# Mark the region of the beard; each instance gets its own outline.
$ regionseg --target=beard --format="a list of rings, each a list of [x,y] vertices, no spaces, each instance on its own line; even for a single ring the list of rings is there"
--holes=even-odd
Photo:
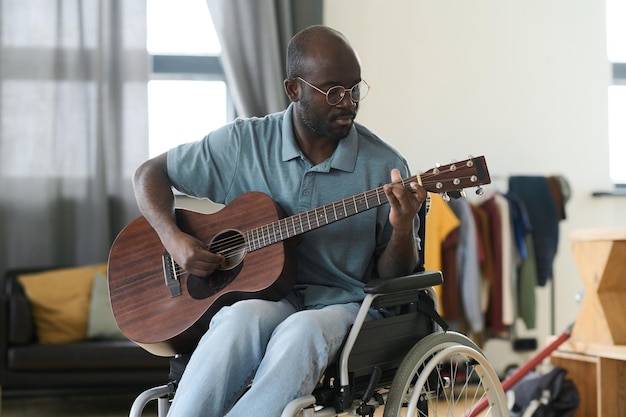
[[[335,127],[331,124],[336,120],[342,117],[351,116],[353,120],[356,113],[347,111],[330,117],[324,117],[314,110],[308,101],[300,100],[301,110],[299,114],[300,119],[303,124],[318,136],[325,137],[338,141],[343,139],[348,136],[354,122],[346,125],[342,125]]]

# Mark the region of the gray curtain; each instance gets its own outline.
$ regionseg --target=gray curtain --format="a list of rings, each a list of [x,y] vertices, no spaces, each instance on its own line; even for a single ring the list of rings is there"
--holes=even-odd
[[[146,49],[146,0],[2,0],[0,12],[0,271],[16,267],[76,265],[106,261],[112,240],[120,229],[138,214],[131,186],[131,174],[148,155],[147,106],[148,57]]]
[[[222,47],[222,60],[228,84],[238,115],[243,117],[260,116],[285,109],[288,101],[283,89],[283,81],[285,77],[285,49],[291,37],[300,30],[310,25],[322,23],[322,12],[323,0],[206,0]]]

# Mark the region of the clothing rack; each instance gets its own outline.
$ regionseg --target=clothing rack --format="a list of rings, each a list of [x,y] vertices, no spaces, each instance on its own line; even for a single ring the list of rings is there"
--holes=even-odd
[[[516,237],[514,250],[521,250],[519,245],[528,244],[535,253],[537,285],[542,286],[550,285],[550,329],[553,335],[555,331],[555,288],[552,270],[552,264],[558,244],[559,226],[560,221],[565,219],[565,205],[570,197],[570,190],[569,185],[563,176],[554,175],[549,177],[543,176],[517,175],[505,176],[491,176],[493,182],[501,184],[492,191],[489,186],[485,187],[485,192],[482,196],[470,197],[471,205],[480,206],[498,194],[499,205],[506,201],[512,206],[511,211],[515,210],[515,215],[508,211],[505,215],[509,216],[511,232]],[[513,307],[519,315],[519,288],[513,288],[511,282],[504,282],[509,287],[504,289],[516,294],[516,303]],[[459,207],[466,203],[456,203],[452,201],[448,203],[458,217],[463,217],[462,212],[468,210]],[[504,313],[509,315],[504,321],[511,324],[509,309]],[[542,230],[542,234],[533,235],[532,230]],[[521,223],[513,224],[515,216]],[[467,294],[460,293],[459,298],[467,297]],[[518,284],[518,276],[513,275],[516,279],[513,283]],[[471,252],[471,248],[462,248],[467,252]],[[506,192],[500,190],[507,184]],[[431,226],[427,225],[427,237]],[[449,279],[448,273],[444,270],[444,275]],[[508,333],[511,334],[511,326],[508,326]],[[528,282],[525,282],[526,289],[528,292]],[[550,213],[552,217],[546,217],[546,213]],[[459,275],[458,270],[451,273]],[[444,317],[446,312],[444,300]],[[458,228],[464,228],[461,223]],[[506,305],[510,310],[512,305]],[[478,222],[476,216],[474,220]]]

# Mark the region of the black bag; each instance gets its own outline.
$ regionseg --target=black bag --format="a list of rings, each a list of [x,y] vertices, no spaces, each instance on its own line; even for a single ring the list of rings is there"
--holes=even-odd
[[[580,401],[579,393],[573,381],[565,378],[566,370],[558,367],[553,367],[549,372],[542,374],[531,372],[514,385],[507,393],[507,400],[511,417],[572,417]]]

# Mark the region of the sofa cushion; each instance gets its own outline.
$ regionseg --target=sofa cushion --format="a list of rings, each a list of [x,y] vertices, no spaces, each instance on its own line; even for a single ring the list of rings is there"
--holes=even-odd
[[[92,339],[125,339],[118,327],[113,314],[108,289],[107,277],[99,272],[95,273],[91,295],[87,332],[87,338]]]
[[[93,279],[96,272],[106,273],[106,263],[88,266],[58,269],[44,272],[20,275],[18,279],[22,285],[31,305],[32,313],[40,344],[53,344],[77,342],[86,339],[90,300]]]
[[[104,370],[166,368],[170,359],[155,356],[140,348],[132,342],[127,340],[99,340],[65,344],[51,344],[45,345],[37,344],[11,347],[8,351],[7,368],[13,371],[45,371]]]

